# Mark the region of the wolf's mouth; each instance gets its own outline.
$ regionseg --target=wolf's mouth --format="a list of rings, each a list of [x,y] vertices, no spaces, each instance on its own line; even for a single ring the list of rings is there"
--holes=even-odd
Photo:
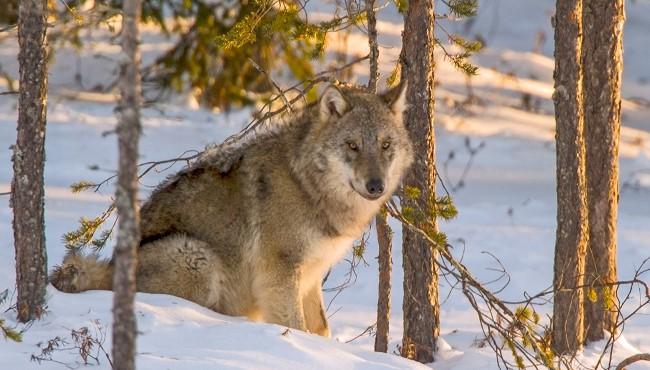
[[[379,199],[383,194],[372,195],[363,193],[360,193],[363,197],[369,200],[373,200],[372,201]]]
[[[383,192],[379,194],[369,194],[365,192],[357,190],[352,181],[348,181],[350,186],[356,193],[360,195],[364,198],[368,200],[373,201],[378,199],[385,194]]]

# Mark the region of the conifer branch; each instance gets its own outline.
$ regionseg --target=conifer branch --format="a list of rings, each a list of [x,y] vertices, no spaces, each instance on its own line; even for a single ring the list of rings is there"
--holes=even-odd
[[[498,363],[508,368],[524,368],[528,366],[538,369],[543,368],[553,368],[560,364],[570,369],[575,358],[556,357],[552,350],[550,327],[542,325],[534,307],[550,303],[550,297],[559,292],[550,287],[534,295],[525,294],[525,299],[518,301],[501,300],[496,296],[506,285],[494,292],[485,287],[494,281],[483,283],[477,280],[461,261],[454,257],[451,251],[454,247],[446,242],[446,238],[433,230],[417,227],[413,221],[431,212],[444,219],[452,218],[455,213],[436,210],[426,211],[400,208],[391,200],[387,208],[390,215],[398,220],[406,227],[413,230],[434,245],[443,259],[434,261],[445,275],[455,280],[451,285],[460,289],[477,315],[484,337],[482,343],[489,345],[495,353]],[[622,301],[607,303],[618,312],[630,301],[634,287],[640,287],[643,298],[628,315],[619,314],[619,318],[608,339],[596,366],[598,368],[606,355],[610,355],[607,369],[611,367],[613,345],[621,334],[625,323],[642,309],[650,304],[650,285],[640,278],[650,270],[646,265],[650,262],[649,257],[638,267],[633,278],[610,283],[577,286],[569,290],[587,289],[592,290],[615,289],[626,286],[629,290]],[[405,196],[417,197],[419,190],[404,188]],[[511,363],[505,356],[504,349],[512,354],[515,363]],[[501,276],[508,276],[503,265],[499,263],[503,271]],[[437,199],[435,207],[440,203],[447,203]],[[515,306],[514,310],[508,306]]]

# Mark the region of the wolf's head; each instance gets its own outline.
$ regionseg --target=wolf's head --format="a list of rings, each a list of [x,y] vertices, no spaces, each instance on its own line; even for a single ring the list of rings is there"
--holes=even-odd
[[[405,83],[380,95],[374,94],[355,88],[328,86],[322,93],[318,103],[317,122],[309,141],[314,154],[317,167],[324,177],[322,186],[349,194],[353,192],[370,201],[387,199],[396,189],[404,172],[411,164],[413,155],[411,142],[403,124],[402,115],[405,108]]]

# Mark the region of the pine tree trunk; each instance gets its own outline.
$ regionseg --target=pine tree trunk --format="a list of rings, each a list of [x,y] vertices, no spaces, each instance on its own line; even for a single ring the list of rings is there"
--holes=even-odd
[[[379,271],[379,279],[376,334],[374,348],[375,352],[387,352],[388,348],[388,340],[390,317],[391,293],[392,255],[392,232],[388,224],[386,214],[382,212],[376,216],[376,226],[379,249],[378,263]]]
[[[583,290],[578,288],[584,281],[584,262],[587,239],[587,219],[584,130],[581,50],[581,0],[557,0],[555,20],[555,91],[553,95],[556,124],[557,222],[554,273],[554,286],[555,292],[553,312],[553,349],[558,354],[575,353],[581,346],[584,338],[583,325]]]
[[[374,9],[375,0],[365,0],[366,13],[367,17],[367,26],[370,56],[369,71],[369,78],[368,87],[371,91],[376,92],[378,79],[379,75],[378,64],[379,52],[377,39],[376,16]]]
[[[123,56],[120,66],[119,86],[121,94],[119,105],[116,111],[118,116],[119,168],[116,195],[116,205],[119,219],[117,245],[114,254],[114,277],[113,284],[114,294],[113,311],[114,315],[113,332],[113,361],[115,369],[130,370],[135,369],[136,323],[134,311],[136,253],[140,238],[139,223],[139,211],[137,205],[137,196],[138,180],[137,175],[138,143],[140,131],[140,113],[139,106],[141,98],[140,77],[139,70],[140,62],[138,22],[140,18],[140,0],[123,0],[123,25],[121,37]]]
[[[386,212],[382,211],[376,217],[375,221],[379,251],[378,260],[379,273],[378,296],[376,330],[374,350],[378,352],[387,352],[388,348],[388,340],[390,316],[391,293],[392,253],[392,232],[388,224]],[[376,17],[374,9],[374,0],[365,0],[367,19],[368,40],[370,52],[369,65],[369,74],[368,89],[376,93],[379,75],[378,68],[379,49],[378,48],[376,24]]]
[[[585,283],[591,286],[598,297],[595,301],[587,300],[585,304],[585,320],[586,336],[588,341],[597,341],[604,338],[604,330],[612,331],[616,323],[617,316],[616,303],[616,289],[602,286],[604,284],[617,282],[616,263],[616,228],[618,197],[618,159],[621,116],[622,48],[624,16],[624,0],[586,0],[583,12],[584,34],[583,54],[584,72],[586,163],[589,222],[589,241],[587,250]]]
[[[14,215],[13,224],[16,261],[17,303],[18,319],[23,322],[38,318],[42,315],[47,283],[47,260],[44,227],[44,151],[46,120],[47,81],[46,8],[47,4],[45,0],[25,0],[20,2],[18,32],[20,50],[18,55],[20,82],[19,109],[16,144],[13,148],[13,165],[14,175],[12,183],[11,199]]]
[[[433,0],[414,0],[410,2],[405,19],[403,37],[403,70],[408,81],[407,96],[407,103],[409,107],[405,113],[405,122],[414,145],[415,161],[404,180],[404,186],[420,189],[420,196],[416,199],[402,197],[402,208],[407,207],[424,212],[429,209],[435,200],[435,145],[434,122],[434,5]],[[404,297],[403,302],[404,328],[402,348],[402,356],[424,363],[432,362],[434,358],[435,346],[439,331],[438,277],[435,261],[437,254],[433,246],[417,234],[404,228],[403,238]],[[428,230],[437,230],[436,219],[420,219],[414,220],[419,227]]]

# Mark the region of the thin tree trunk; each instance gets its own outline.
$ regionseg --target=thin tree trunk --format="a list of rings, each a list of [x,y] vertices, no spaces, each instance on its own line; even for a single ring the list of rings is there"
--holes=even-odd
[[[123,0],[123,25],[121,39],[123,58],[120,67],[119,85],[121,96],[117,110],[118,122],[119,160],[118,181],[116,193],[116,203],[119,220],[117,244],[114,255],[115,264],[113,285],[114,293],[113,311],[114,315],[113,330],[113,362],[116,369],[131,370],[135,368],[136,324],[134,310],[136,253],[140,238],[139,221],[139,211],[137,205],[137,194],[138,182],[137,173],[138,143],[140,131],[140,112],[139,107],[141,98],[140,76],[139,72],[140,62],[138,22],[140,18],[140,0]]]
[[[46,121],[47,79],[46,11],[47,4],[45,0],[25,0],[20,2],[18,32],[20,50],[19,55],[19,75],[20,82],[19,111],[16,144],[13,148],[13,165],[14,175],[12,183],[11,200],[14,214],[13,225],[16,260],[17,303],[18,319],[23,322],[39,318],[43,311],[47,281],[47,260],[44,227],[44,150]]]
[[[392,231],[387,221],[386,213],[382,212],[377,215],[375,220],[379,249],[378,263],[379,271],[378,305],[377,310],[377,323],[374,350],[377,352],[387,352],[388,348],[388,340],[390,317],[391,293],[392,257]]]
[[[582,7],[581,0],[557,0],[555,20],[555,91],[553,96],[556,122],[557,224],[554,270],[554,285],[555,293],[553,311],[553,349],[558,354],[575,353],[583,344],[583,307],[584,295],[582,289],[577,289],[584,281],[584,262],[587,239],[587,220],[584,131],[581,49],[581,13]]]
[[[621,115],[622,49],[624,14],[624,0],[587,0],[583,9],[584,39],[583,52],[585,109],[586,167],[588,196],[589,226],[589,241],[586,260],[585,283],[593,287],[596,297],[595,301],[586,300],[584,309],[586,337],[587,341],[597,341],[604,338],[604,330],[613,331],[617,320],[616,288],[602,288],[602,284],[612,283],[617,280],[616,263],[616,226],[619,189],[618,184],[618,158]]]
[[[388,224],[386,212],[382,210],[376,217],[375,221],[379,251],[378,259],[379,271],[378,301],[377,310],[376,332],[375,339],[374,350],[378,352],[387,352],[388,348],[388,340],[390,316],[390,305],[392,262],[392,232]],[[376,93],[379,75],[378,68],[379,49],[378,48],[376,24],[376,17],[374,9],[374,0],[365,0],[367,19],[368,39],[370,52],[369,65],[369,74],[368,89]]]
[[[369,78],[368,87],[371,91],[376,92],[378,79],[379,75],[378,64],[379,52],[377,39],[376,16],[374,9],[375,0],[365,0],[366,13],[367,17],[367,26],[369,46],[370,53],[369,54]]]
[[[408,81],[407,96],[408,108],[405,113],[405,123],[413,142],[416,155],[414,163],[404,179],[404,188],[419,188],[420,196],[414,199],[407,196],[402,196],[402,208],[409,207],[427,215],[435,200],[435,145],[434,122],[434,0],[414,0],[409,3],[403,35],[403,70]],[[439,330],[438,277],[435,261],[437,254],[433,245],[411,230],[403,229],[404,296],[403,301],[404,329],[402,348],[402,356],[424,363],[432,362]],[[426,230],[437,230],[436,220],[423,217],[415,221],[416,225]]]

